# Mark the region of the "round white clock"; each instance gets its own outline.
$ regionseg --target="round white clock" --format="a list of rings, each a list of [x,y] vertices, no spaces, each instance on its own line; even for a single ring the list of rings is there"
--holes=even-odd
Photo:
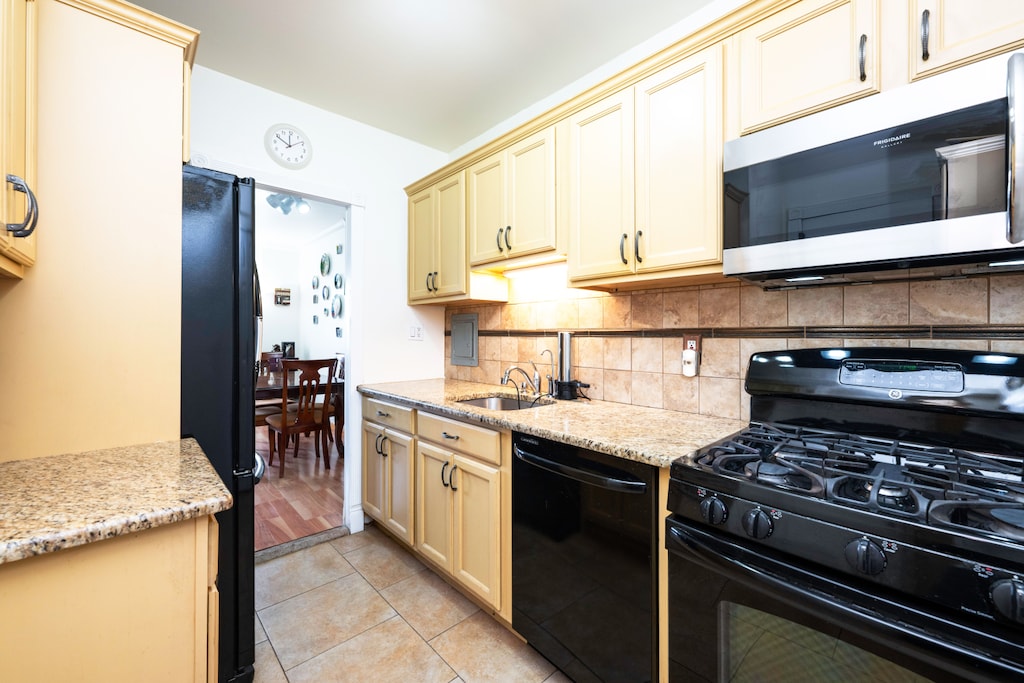
[[[312,145],[308,136],[296,127],[288,124],[277,124],[270,127],[265,134],[265,146],[268,153],[274,161],[289,169],[297,169],[305,167],[310,161],[312,156]]]

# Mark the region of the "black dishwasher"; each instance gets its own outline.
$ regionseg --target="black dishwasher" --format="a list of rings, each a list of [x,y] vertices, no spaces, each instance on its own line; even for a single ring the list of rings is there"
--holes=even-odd
[[[638,683],[657,680],[657,578],[657,467],[519,433],[513,433],[512,626],[537,650],[577,683]]]

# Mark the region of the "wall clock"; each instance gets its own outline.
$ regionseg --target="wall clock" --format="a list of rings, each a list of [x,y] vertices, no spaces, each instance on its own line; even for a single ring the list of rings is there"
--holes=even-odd
[[[310,138],[300,130],[294,126],[282,123],[271,126],[265,134],[265,145],[267,152],[274,161],[286,168],[293,169],[299,169],[304,167],[310,162],[312,155],[312,144]]]

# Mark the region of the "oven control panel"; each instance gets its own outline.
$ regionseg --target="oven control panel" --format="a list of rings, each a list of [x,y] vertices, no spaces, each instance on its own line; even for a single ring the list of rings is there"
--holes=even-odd
[[[964,373],[959,365],[947,363],[915,362],[892,360],[865,360],[845,360],[840,367],[839,382],[846,385],[906,391],[923,391],[945,393],[961,393],[964,388]]]
[[[738,546],[760,547],[759,553],[773,551],[805,570],[816,568],[830,575],[845,574],[851,582],[864,581],[965,613],[1024,626],[1024,565],[1015,569],[1004,568],[913,544],[912,539],[881,535],[873,531],[893,532],[893,525],[872,525],[869,520],[862,524],[856,511],[845,510],[850,526],[788,511],[782,506],[774,506],[749,500],[718,490],[673,478],[670,483],[668,506],[671,513],[703,525],[710,532],[722,535]]]

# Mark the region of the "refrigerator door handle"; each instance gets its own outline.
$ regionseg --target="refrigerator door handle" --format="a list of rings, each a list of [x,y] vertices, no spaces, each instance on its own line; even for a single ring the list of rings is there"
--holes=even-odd
[[[253,484],[258,484],[265,473],[266,469],[266,463],[259,452],[254,452],[255,466],[253,470],[235,471],[233,473],[235,477],[246,476],[253,476]]]

